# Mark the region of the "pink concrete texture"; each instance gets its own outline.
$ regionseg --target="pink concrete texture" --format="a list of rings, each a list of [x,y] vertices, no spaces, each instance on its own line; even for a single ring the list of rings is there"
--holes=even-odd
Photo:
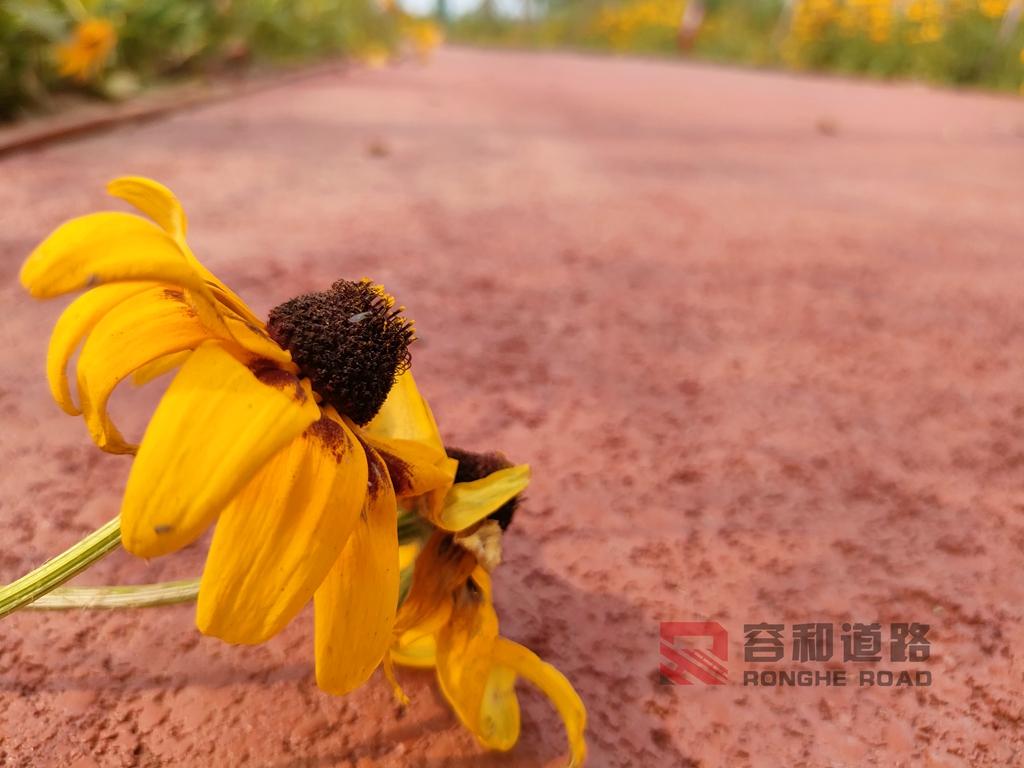
[[[33,302],[16,282],[20,262],[56,225],[76,215],[123,206],[102,190],[118,174],[145,174],[173,188],[187,209],[194,252],[260,313],[295,295],[366,275],[384,283],[417,322],[413,367],[450,446],[498,450],[533,467],[534,484],[507,538],[494,589],[503,634],[530,647],[569,676],[589,708],[590,766],[1001,766],[1022,764],[1024,582],[1024,101],[1006,97],[658,61],[455,49],[442,50],[433,63],[325,75],[140,126],[128,126],[0,161],[0,582],[18,577],[116,515],[131,459],[102,454],[50,398],[44,375],[47,338],[66,301]],[[412,705],[402,711],[380,673],[345,699],[315,688],[310,609],[265,646],[237,648],[198,634],[190,605],[125,613],[18,613],[0,624],[0,766],[168,766],[310,768],[564,765],[565,737],[550,702],[524,683],[521,742],[506,756],[483,751],[452,714],[429,671],[400,673]],[[931,687],[743,687],[743,624],[834,622],[838,657],[816,665],[781,661],[778,669],[927,669]],[[661,621],[713,621],[729,630],[729,685],[659,685]],[[843,622],[928,622],[931,657],[916,665],[842,663],[838,636]],[[199,575],[208,537],[182,552],[146,563],[119,551],[75,583],[138,583]],[[138,438],[166,380],[143,389],[121,388],[111,406],[116,421]]]

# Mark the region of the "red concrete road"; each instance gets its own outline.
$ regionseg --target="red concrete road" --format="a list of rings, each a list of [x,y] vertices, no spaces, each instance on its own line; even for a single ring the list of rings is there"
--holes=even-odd
[[[1024,516],[1024,102],[1011,98],[651,61],[457,50],[442,51],[434,64],[326,77],[0,161],[0,465],[1,579],[13,579],[115,514],[129,461],[92,448],[83,424],[57,411],[44,382],[45,342],[63,303],[32,303],[15,283],[21,258],[61,220],[110,205],[101,186],[118,173],[148,174],[174,188],[188,208],[195,252],[260,311],[341,277],[383,280],[418,322],[414,366],[449,443],[472,449],[499,448],[534,467],[535,484],[510,536],[495,586],[503,632],[560,666],[589,704],[592,766],[971,766],[1021,764]],[[314,687],[310,613],[264,647],[235,648],[197,634],[189,606],[124,614],[20,614],[4,621],[0,640],[0,764],[7,766],[531,766],[560,764],[565,741],[544,697],[525,686],[523,738],[510,756],[486,755],[456,722],[427,672],[402,675],[413,705],[401,715],[380,676],[349,698],[328,697]],[[928,670],[931,687],[742,688],[743,623],[835,623],[837,657],[806,669]],[[729,630],[728,686],[658,686],[660,621],[716,621]],[[872,621],[893,622],[930,623],[931,659],[918,665],[843,663],[839,624]],[[118,553],[82,580],[137,582],[198,574],[203,545],[148,564]],[[113,404],[118,418],[138,435],[158,392],[128,390]]]

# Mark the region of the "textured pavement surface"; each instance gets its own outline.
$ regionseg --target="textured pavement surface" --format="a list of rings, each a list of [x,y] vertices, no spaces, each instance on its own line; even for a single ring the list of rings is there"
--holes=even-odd
[[[366,275],[386,284],[417,322],[414,369],[449,444],[479,450],[497,448],[534,467],[534,484],[510,533],[495,584],[503,634],[529,646],[564,671],[589,705],[591,766],[973,766],[1022,764],[1024,648],[1024,100],[656,61],[447,49],[431,64],[323,76],[142,126],[126,127],[0,162],[0,582],[13,580],[116,514],[130,459],[103,455],[50,398],[44,377],[45,341],[65,301],[34,303],[17,285],[19,263],[52,228],[71,216],[119,206],[102,187],[117,174],[146,174],[172,187],[187,208],[193,250],[260,313],[295,295]],[[400,675],[413,704],[402,713],[381,674],[346,699],[319,693],[313,675],[311,610],[264,647],[235,648],[198,634],[189,605],[130,613],[16,614],[0,627],[0,766],[526,767],[563,765],[564,735],[548,701],[524,684],[522,738],[508,756],[484,753],[453,717],[429,672]],[[834,622],[837,655],[828,663],[779,662],[770,669],[850,670],[848,687],[743,688],[743,624]],[[729,631],[729,685],[659,686],[660,621],[717,621]],[[882,622],[910,622],[928,623],[932,657],[921,664],[844,664],[839,637],[843,622]],[[199,575],[207,538],[182,553],[146,563],[117,552],[77,583],[135,583]],[[117,393],[112,410],[128,434],[139,435],[164,383]],[[860,687],[859,669],[931,671],[931,687]]]

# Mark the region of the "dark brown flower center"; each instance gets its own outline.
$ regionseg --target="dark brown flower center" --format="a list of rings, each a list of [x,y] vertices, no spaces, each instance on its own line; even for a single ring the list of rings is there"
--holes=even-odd
[[[269,314],[267,329],[272,340],[290,351],[302,374],[310,379],[313,389],[329,404],[361,427],[373,419],[385,401],[398,375],[408,369],[411,360],[408,348],[415,337],[411,322],[400,316],[404,307],[394,308],[394,300],[368,279],[358,282],[338,281],[327,291],[303,295],[275,307]]]
[[[471,482],[485,477],[497,471],[515,466],[512,462],[500,452],[496,451],[483,453],[476,453],[446,446],[445,450],[449,457],[458,460],[458,466],[455,479],[455,483]],[[520,501],[521,496],[515,496],[490,515],[488,519],[497,520],[503,532],[508,529]]]

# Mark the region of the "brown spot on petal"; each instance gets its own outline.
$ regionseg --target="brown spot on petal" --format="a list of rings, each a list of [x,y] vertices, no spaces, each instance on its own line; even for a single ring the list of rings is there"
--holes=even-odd
[[[181,305],[181,309],[190,316],[195,317],[196,312],[183,290],[175,288],[166,288],[163,292],[163,297],[167,300]]]
[[[319,438],[326,449],[330,452],[337,463],[341,463],[352,450],[352,443],[342,426],[326,416],[322,416],[319,420],[313,423],[309,428],[309,432]]]
[[[274,362],[266,359],[261,358],[247,365],[259,381],[265,385],[291,395],[298,404],[305,404],[308,395],[299,382],[298,377],[291,373],[278,367]]]
[[[367,505],[372,504],[391,482],[386,464],[377,452],[360,438],[357,436],[364,450],[368,466],[367,489]]]
[[[486,600],[483,591],[476,583],[473,578],[469,578],[462,586],[454,591],[453,596],[457,606],[463,607],[469,605],[479,606]]]
[[[386,451],[378,450],[378,454],[384,462],[391,480],[396,496],[400,497],[411,495],[413,488],[413,470],[410,464],[396,456]]]

